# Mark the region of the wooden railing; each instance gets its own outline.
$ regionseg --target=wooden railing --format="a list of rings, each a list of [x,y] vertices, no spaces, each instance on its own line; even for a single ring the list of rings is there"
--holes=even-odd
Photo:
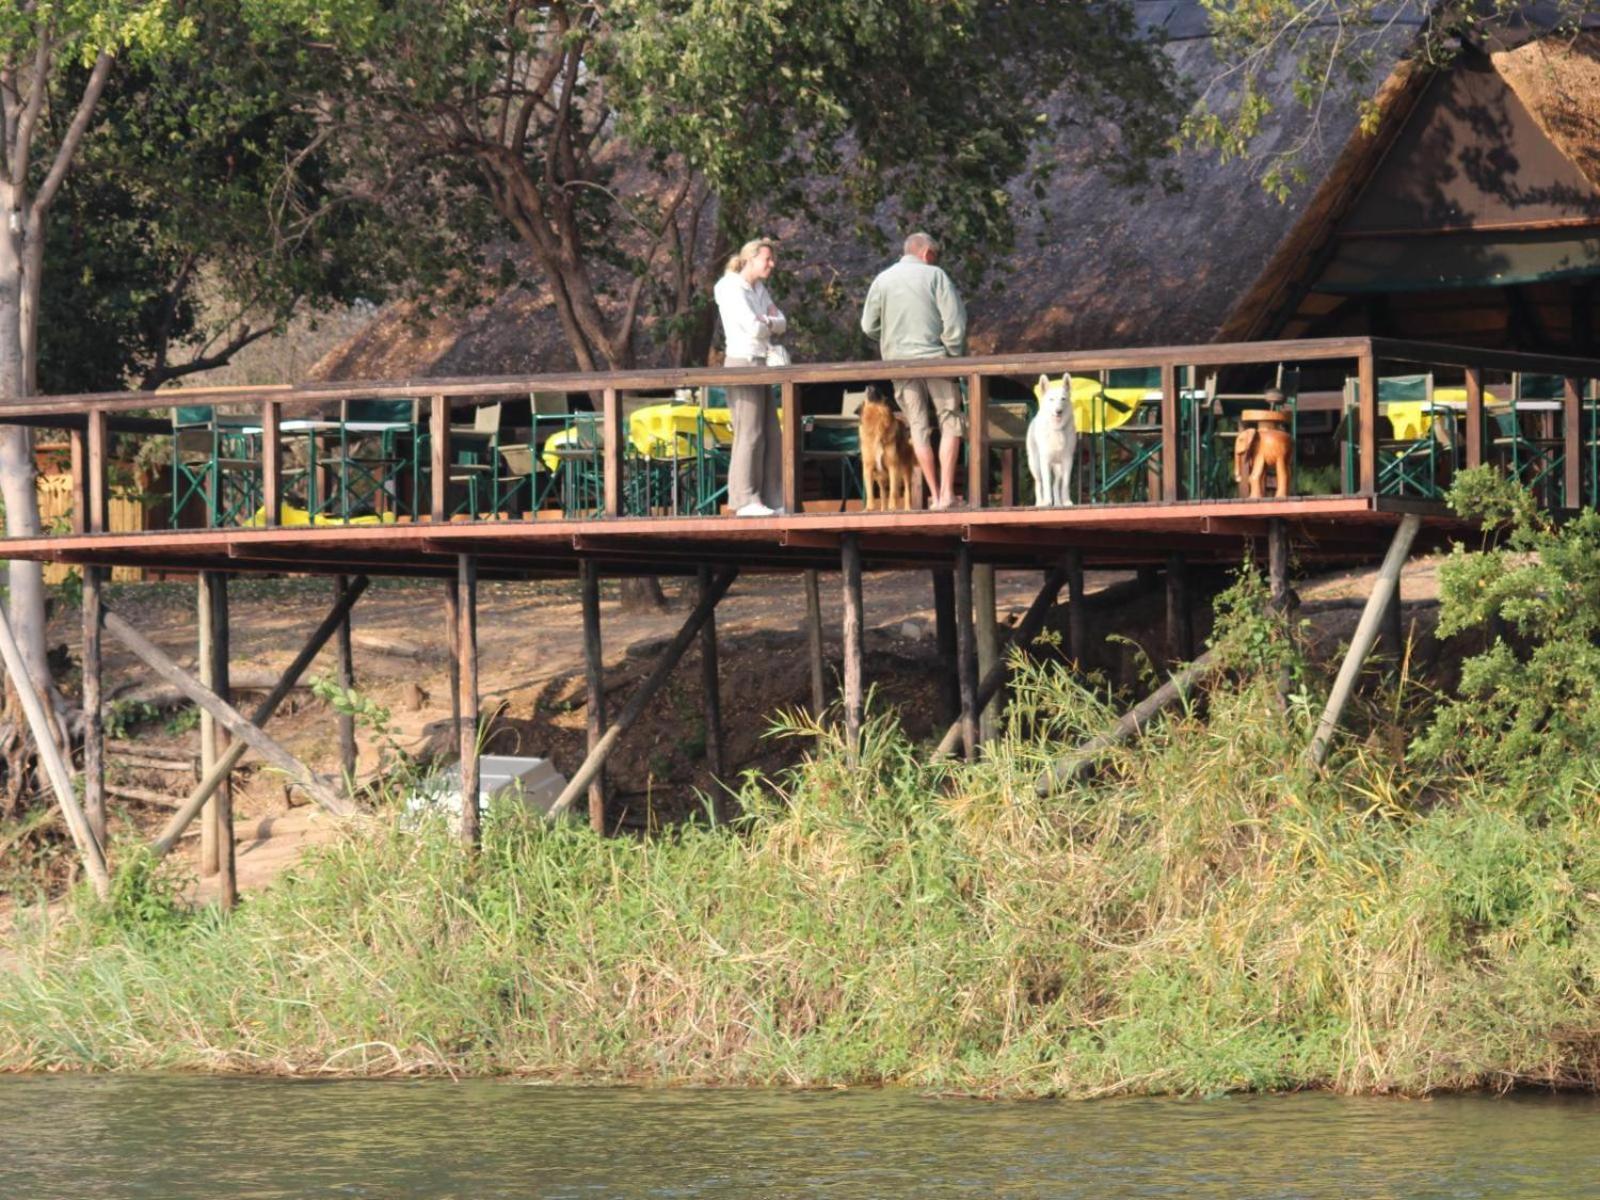
[[[1025,354],[906,361],[811,364],[787,367],[646,369],[620,372],[393,380],[109,393],[0,399],[0,423],[68,429],[71,440],[75,486],[73,532],[92,533],[107,530],[107,458],[110,433],[168,434],[173,422],[141,414],[198,405],[255,406],[260,418],[262,486],[266,523],[279,524],[283,506],[282,420],[346,399],[426,399],[431,465],[430,520],[448,519],[445,492],[451,461],[452,404],[479,404],[539,392],[599,395],[605,513],[621,514],[625,445],[621,401],[624,393],[728,385],[777,385],[781,399],[783,495],[790,512],[801,512],[802,424],[800,388],[818,384],[857,384],[884,378],[951,378],[966,381],[970,503],[985,503],[990,469],[987,412],[992,380],[1071,372],[1077,374],[1132,368],[1159,368],[1160,400],[1159,492],[1163,502],[1183,499],[1179,438],[1180,374],[1196,378],[1203,369],[1343,364],[1358,382],[1355,434],[1358,451],[1356,494],[1373,495],[1378,486],[1378,382],[1384,364],[1459,371],[1465,384],[1466,466],[1479,464],[1485,440],[1485,371],[1561,376],[1565,380],[1560,425],[1565,451],[1564,496],[1583,495],[1584,431],[1582,408],[1590,381],[1600,379],[1600,360],[1361,337]]]

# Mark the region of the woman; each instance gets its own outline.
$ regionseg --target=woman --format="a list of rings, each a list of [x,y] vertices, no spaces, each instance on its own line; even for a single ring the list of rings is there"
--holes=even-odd
[[[777,410],[766,385],[746,385],[727,388],[733,431],[728,491],[730,505],[740,517],[770,516],[782,513],[782,442]],[[725,274],[713,289],[725,337],[727,367],[765,365],[774,338],[783,334],[787,323],[764,285],[776,266],[773,242],[758,238],[746,243],[727,263]]]

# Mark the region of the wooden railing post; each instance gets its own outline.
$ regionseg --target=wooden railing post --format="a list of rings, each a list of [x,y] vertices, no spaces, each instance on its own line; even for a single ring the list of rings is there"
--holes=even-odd
[[[71,520],[72,532],[76,535],[86,533],[87,526],[86,462],[87,458],[86,429],[70,429],[69,434],[70,459],[69,464],[72,494],[72,513]]]
[[[108,438],[107,414],[103,410],[93,409],[86,414],[86,531],[92,533],[106,532],[108,526],[108,482],[107,478]]]
[[[1176,366],[1170,362],[1160,366],[1161,410],[1161,484],[1162,500],[1169,502],[1179,499],[1181,468],[1179,447],[1179,403]]]
[[[607,388],[603,390],[601,423],[602,427],[604,506],[605,515],[613,517],[622,515],[624,496],[624,460],[625,442],[620,394],[616,388]]]
[[[431,398],[430,417],[430,521],[437,523],[449,521],[448,506],[449,470],[451,459],[450,432],[450,405],[447,396],[436,395]]]
[[[262,457],[262,497],[266,526],[275,527],[282,523],[282,452],[279,407],[273,399],[262,401],[260,417],[262,433],[261,453]]]
[[[1563,431],[1562,436],[1564,454],[1563,467],[1563,508],[1576,509],[1582,505],[1583,446],[1581,412],[1582,380],[1568,375],[1563,381],[1562,402]]]
[[[1368,496],[1375,495],[1377,490],[1377,424],[1379,412],[1376,357],[1369,348],[1358,356],[1358,445],[1359,451],[1358,494]]]
[[[1466,466],[1470,468],[1482,465],[1485,439],[1482,373],[1478,368],[1466,368],[1465,376],[1466,408],[1465,412]]]
[[[797,383],[786,380],[780,385],[781,407],[780,419],[782,448],[782,461],[781,474],[783,505],[788,513],[803,513],[803,468],[802,449],[803,439],[802,420]]]
[[[968,425],[969,429],[967,494],[969,505],[977,509],[985,506],[988,489],[989,448],[987,414],[989,394],[989,381],[985,376],[974,373],[968,377]]]

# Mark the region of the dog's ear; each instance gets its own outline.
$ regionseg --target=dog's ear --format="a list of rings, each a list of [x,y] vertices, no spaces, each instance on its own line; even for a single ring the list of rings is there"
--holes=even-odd
[[[1047,374],[1041,374],[1034,390],[1037,398],[1041,401],[1050,388],[1050,383]]]

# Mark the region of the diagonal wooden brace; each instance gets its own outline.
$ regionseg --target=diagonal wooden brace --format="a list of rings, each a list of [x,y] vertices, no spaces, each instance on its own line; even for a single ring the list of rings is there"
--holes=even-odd
[[[648,676],[629,699],[614,723],[609,727],[548,811],[550,817],[560,816],[581,795],[585,794],[591,780],[601,768],[618,741],[637,720],[648,703],[660,688],[737,577],[738,569],[730,567],[718,573]]]
[[[250,720],[258,729],[264,726],[332,635],[344,627],[344,621],[368,585],[367,576],[358,576],[344,590],[329,614],[316,629],[269,694],[261,701],[251,715]],[[224,755],[177,810],[152,845],[152,851],[158,859],[167,853],[244,755],[249,746],[241,741],[232,741]]]
[[[353,804],[322,781],[277,742],[183,669],[169,656],[118,614],[103,607],[104,627],[165,681],[171,684],[220,723],[235,737],[257,751],[265,760],[285,773],[323,807],[338,815],[349,815],[355,811]]]

